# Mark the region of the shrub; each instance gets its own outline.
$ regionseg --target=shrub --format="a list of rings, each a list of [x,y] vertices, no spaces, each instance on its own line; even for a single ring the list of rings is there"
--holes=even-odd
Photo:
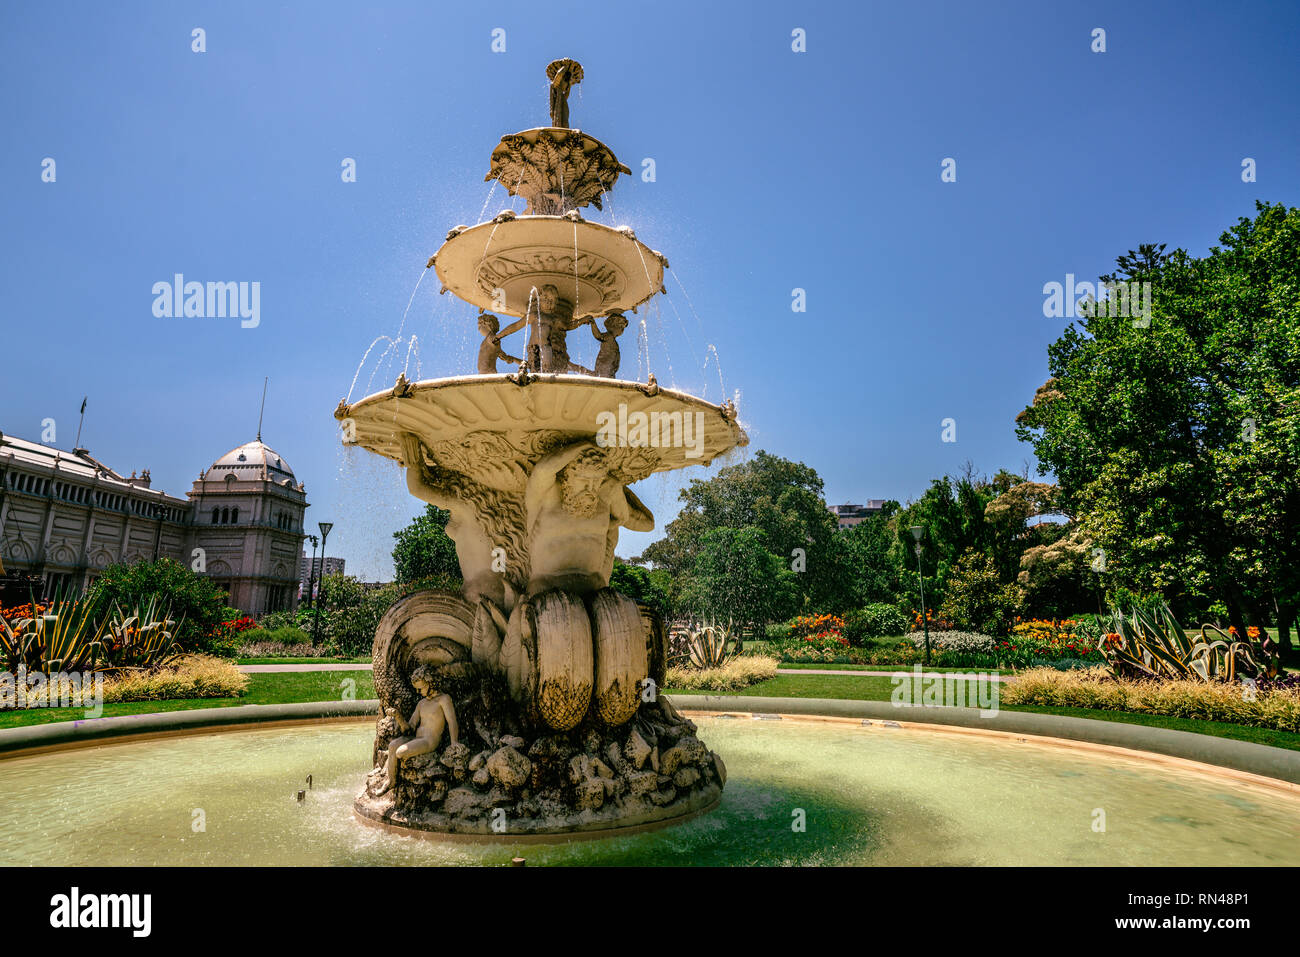
[[[770,653],[778,656],[780,660],[803,663],[820,663],[853,662],[861,659],[862,652],[850,646],[847,639],[841,636],[833,637],[809,636],[804,638],[793,637],[767,643]]]
[[[945,597],[940,609],[941,616],[960,627],[998,635],[1006,634],[1024,596],[1017,585],[1002,585],[994,560],[989,555],[969,548],[956,563],[948,580]]]
[[[1135,677],[1212,680],[1221,677],[1231,681],[1238,675],[1250,677],[1276,677],[1280,662],[1272,642],[1255,627],[1249,627],[1247,637],[1237,636],[1235,626],[1226,633],[1212,625],[1203,625],[1198,636],[1190,638],[1180,626],[1168,606],[1164,604],[1151,611],[1134,607],[1128,615],[1116,610],[1109,621],[1109,629],[1100,646],[1114,674]]]
[[[91,588],[90,595],[102,612],[107,613],[114,605],[124,609],[143,607],[153,600],[177,624],[174,639],[186,651],[210,651],[228,638],[221,626],[225,619],[225,594],[210,579],[171,559],[113,565],[106,568]]]
[[[845,614],[843,634],[854,646],[861,646],[870,639],[902,635],[907,629],[907,618],[895,607],[889,604],[875,603]]]
[[[1014,668],[1029,668],[1051,663],[1054,667],[1057,662],[1081,662],[1090,666],[1104,663],[1104,656],[1093,640],[1087,637],[1087,629],[1094,626],[1089,622],[1080,627],[1074,619],[1055,620],[1033,619],[1015,624],[1010,637],[997,643],[997,653],[1000,661]]]
[[[259,644],[298,645],[309,643],[309,634],[296,626],[282,626],[274,629],[256,628],[243,632],[241,636],[244,645]]]
[[[238,657],[247,658],[280,657],[315,658],[329,657],[328,649],[305,642],[294,644],[287,644],[276,642],[270,642],[252,641],[241,645],[238,651]]]
[[[948,631],[930,631],[929,638],[932,650],[936,647],[957,652],[991,655],[995,652],[996,640],[988,635],[972,632],[950,630]],[[925,636],[923,632],[911,632],[904,637],[918,648],[924,648]]]
[[[211,656],[193,654],[183,656],[154,670],[142,671],[128,671],[105,681],[104,698],[105,703],[155,700],[240,697],[245,693],[249,679],[231,663]]]
[[[686,690],[729,692],[743,689],[775,676],[778,663],[775,658],[747,655],[734,657],[721,666],[701,669],[673,666],[667,670],[666,682],[669,687]]]
[[[1300,733],[1300,689],[1292,687],[1269,687],[1262,681],[1252,695],[1243,695],[1243,685],[1221,680],[1137,680],[1114,677],[1103,667],[1093,667],[1085,670],[1063,671],[1047,668],[1036,668],[1025,672],[1002,687],[1001,702],[1010,705],[1083,708],[1124,711],[1232,723]]]
[[[765,627],[765,638],[770,641],[784,639],[790,637],[791,631],[790,627],[788,623],[778,623],[774,624],[767,624]]]
[[[838,639],[842,636],[845,625],[844,619],[830,614],[823,614],[814,616],[797,616],[789,621],[790,637],[805,639]]]

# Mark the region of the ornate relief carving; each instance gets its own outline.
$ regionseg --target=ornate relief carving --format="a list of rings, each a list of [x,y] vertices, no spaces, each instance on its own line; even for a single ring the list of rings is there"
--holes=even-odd
[[[630,174],[630,169],[618,161],[611,150],[594,138],[575,130],[547,128],[505,136],[492,155],[490,169],[484,181],[496,179],[512,194],[526,198],[525,215],[557,215],[587,205],[602,209],[602,194],[612,189],[620,174]]]

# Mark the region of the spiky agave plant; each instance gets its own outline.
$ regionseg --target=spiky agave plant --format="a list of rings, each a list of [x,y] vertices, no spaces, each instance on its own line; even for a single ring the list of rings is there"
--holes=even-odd
[[[179,623],[167,617],[169,610],[160,610],[156,595],[143,608],[137,603],[127,615],[116,603],[108,620],[106,650],[113,666],[120,668],[150,668],[163,663],[180,654],[181,648],[173,638]]]
[[[11,621],[0,615],[0,659],[8,672],[15,673],[20,665],[26,664],[29,650],[32,641],[31,618],[16,618]]]
[[[688,629],[686,641],[690,663],[700,669],[720,667],[727,659],[740,650],[741,644],[739,637],[735,634],[733,622],[729,620],[725,626],[720,623],[710,622]]]
[[[1116,608],[1110,619],[1110,632],[1100,637],[1098,645],[1115,674],[1122,677],[1143,677],[1159,679],[1226,680],[1276,673],[1276,663],[1266,669],[1258,662],[1268,656],[1262,647],[1223,632],[1214,625],[1204,625],[1198,637],[1189,637],[1180,626],[1168,605],[1163,603],[1148,609],[1134,607],[1127,615]],[[1206,630],[1216,631],[1222,638],[1212,638]]]
[[[94,603],[84,598],[56,598],[44,610],[25,623],[29,639],[25,651],[28,665],[46,672],[78,670],[95,663],[102,653],[101,639],[105,628],[105,622],[96,622]]]

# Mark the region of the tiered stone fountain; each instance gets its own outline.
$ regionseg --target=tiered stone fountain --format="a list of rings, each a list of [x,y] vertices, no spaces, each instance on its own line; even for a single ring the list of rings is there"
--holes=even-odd
[[[652,474],[703,463],[748,441],[729,402],[717,406],[676,390],[617,378],[623,316],[662,290],[665,257],[640,243],[631,230],[587,222],[578,209],[595,204],[627,169],[601,141],[568,126],[567,91],[583,78],[580,64],[563,59],[550,64],[552,126],[505,136],[493,152],[488,175],[528,202],[522,215],[508,211],[481,225],[455,227],[430,262],[446,290],[480,308],[478,374],[417,382],[400,377],[393,388],[337,409],[346,440],[403,464],[411,493],[446,510],[465,584],[459,592],[424,590],[395,603],[378,627],[374,649],[374,685],[381,704],[371,772],[354,808],[362,819],[419,831],[506,838],[607,833],[676,821],[715,806],[725,782],[724,763],[696,737],[696,728],[660,696],[666,659],[665,628],[657,613],[608,587],[620,526],[649,532],[655,519],[628,486]],[[570,359],[566,335],[587,325],[601,346],[591,371]],[[509,336],[520,333],[519,356],[510,355]],[[506,375],[496,370],[502,357],[518,367]]]

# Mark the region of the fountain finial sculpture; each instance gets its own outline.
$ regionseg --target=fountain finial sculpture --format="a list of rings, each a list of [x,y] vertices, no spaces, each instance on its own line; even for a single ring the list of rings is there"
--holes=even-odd
[[[653,473],[702,464],[748,441],[732,411],[673,389],[617,379],[624,313],[661,291],[666,258],[642,244],[631,230],[587,222],[577,210],[595,204],[626,169],[603,143],[568,127],[567,93],[583,76],[577,62],[561,59],[550,65],[552,126],[502,137],[487,174],[527,200],[525,214],[504,213],[475,226],[454,228],[430,262],[448,292],[480,307],[477,374],[417,382],[400,377],[393,388],[337,408],[351,442],[403,465],[411,494],[446,510],[463,580],[459,590],[427,589],[406,596],[390,608],[375,631],[374,684],[380,703],[371,773],[354,806],[360,817],[394,827],[484,836],[592,833],[677,821],[715,805],[726,777],[721,761],[695,736],[695,727],[661,697],[667,655],[664,624],[658,613],[609,587],[620,528],[651,531],[655,519],[630,486]],[[571,358],[566,334],[586,323],[599,344],[593,374]],[[502,341],[519,331],[524,341],[508,352]],[[496,372],[500,358],[518,366],[512,375]],[[451,740],[442,748],[444,721]],[[503,330],[498,315],[514,318]]]
[[[549,107],[552,126],[558,128],[569,128],[569,118],[568,97],[572,86],[580,83],[583,78],[583,70],[580,64],[571,59],[563,58],[552,62],[547,68],[547,77],[550,82],[549,95]]]

